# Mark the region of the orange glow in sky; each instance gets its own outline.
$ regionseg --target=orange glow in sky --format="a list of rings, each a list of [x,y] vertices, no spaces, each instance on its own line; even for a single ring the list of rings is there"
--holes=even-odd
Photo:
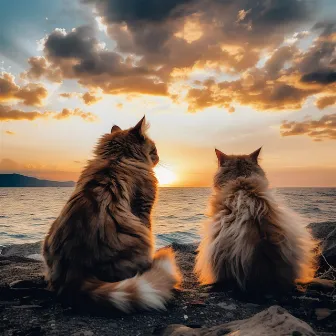
[[[158,166],[154,168],[154,171],[159,183],[159,186],[169,186],[173,184],[177,179],[177,177],[175,173],[171,170],[161,166]]]
[[[138,0],[129,0],[136,5],[123,6],[124,0],[92,0],[87,1],[33,1],[20,6],[14,1],[3,1],[0,13],[0,30],[5,38],[0,40],[0,173],[19,173],[40,178],[64,181],[77,179],[87,160],[92,159],[92,151],[98,139],[115,124],[124,129],[134,126],[145,114],[150,125],[149,136],[155,141],[161,161],[155,170],[160,186],[192,187],[211,186],[217,165],[214,147],[228,154],[248,154],[262,146],[261,163],[272,185],[278,187],[336,187],[336,84],[335,75],[336,25],[336,2],[332,0],[320,0],[317,10],[312,11],[308,1],[287,0],[279,10],[278,1],[257,0],[253,9],[246,8],[246,1],[238,0],[229,2],[216,0],[202,1],[158,1],[156,6],[137,7]]]

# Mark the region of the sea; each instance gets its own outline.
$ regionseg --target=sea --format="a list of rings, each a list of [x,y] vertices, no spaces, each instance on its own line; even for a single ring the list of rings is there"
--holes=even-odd
[[[6,245],[36,242],[43,239],[50,225],[57,216],[72,193],[73,188],[0,188],[0,248]],[[211,192],[211,188],[160,188],[157,202],[154,209],[154,231],[156,238],[156,248],[163,247],[175,242],[186,244],[198,241],[201,226],[207,219],[207,205]],[[283,203],[303,216],[307,224],[311,223],[336,222],[336,188],[278,188],[272,190]]]

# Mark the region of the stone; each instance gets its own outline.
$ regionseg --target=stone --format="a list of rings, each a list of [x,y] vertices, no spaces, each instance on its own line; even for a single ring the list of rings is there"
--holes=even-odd
[[[87,330],[82,330],[84,331],[75,332],[77,333],[72,334],[72,336],[92,336],[95,334],[91,331]]]
[[[224,302],[220,302],[222,303],[219,303],[216,305],[226,310],[236,310],[237,308],[237,306],[233,304],[228,304]]]
[[[37,254],[38,255],[41,255],[42,246],[42,242],[38,242],[34,243],[30,243],[13,245],[6,247],[2,249],[0,254],[7,257],[13,256],[24,257],[28,258],[30,255],[34,255],[35,258]]]
[[[43,308],[42,306],[38,305],[22,305],[18,306],[14,306],[11,308],[18,309],[39,309]]]
[[[252,327],[244,328],[243,322],[249,321],[251,317],[275,304],[284,307],[292,316],[284,322],[284,326],[295,317],[307,322],[323,336],[335,335],[336,326],[335,313],[321,321],[317,320],[316,308],[329,308],[332,312],[335,308],[335,293],[327,294],[313,291],[309,288],[303,293],[296,291],[278,299],[264,299],[256,302],[249,297],[245,298],[232,291],[211,291],[205,287],[199,286],[197,279],[193,273],[194,263],[194,247],[180,245],[175,248],[177,262],[184,276],[184,280],[181,286],[183,290],[174,292],[174,299],[168,304],[166,312],[146,311],[137,312],[127,315],[105,308],[98,309],[93,305],[88,306],[89,311],[82,310],[82,306],[70,308],[67,304],[60,303],[53,292],[47,290],[43,277],[44,266],[42,262],[37,261],[18,256],[5,257],[0,255],[0,260],[7,260],[11,263],[0,264],[0,334],[21,336],[26,335],[33,326],[41,326],[41,330],[30,331],[50,336],[65,335],[72,335],[76,333],[80,336],[92,335],[107,336],[111,335],[120,336],[160,335],[172,323],[178,323],[183,324],[169,328],[177,335],[209,335],[213,334],[213,327],[221,335],[226,330],[232,336],[233,330],[242,330],[241,336]],[[38,305],[43,308],[16,308],[20,303],[27,306],[32,305]],[[241,328],[228,325],[229,320],[241,323]],[[279,313],[272,317],[276,328],[279,318]],[[295,330],[294,334],[310,335]],[[271,318],[266,314],[264,326],[267,331],[266,318]],[[237,309],[224,309],[232,305]],[[84,320],[87,325],[77,323]],[[222,308],[217,303],[225,303]],[[326,278],[333,274],[327,273]],[[184,315],[189,316],[185,321]]]
[[[162,336],[212,336],[223,335],[232,336],[236,335],[243,336],[267,336],[271,335],[276,336],[288,335],[313,336],[317,335],[311,327],[306,322],[302,321],[288,313],[286,310],[279,306],[273,306],[247,319],[234,321],[210,328],[193,329],[182,325],[174,325],[170,326],[163,331]]]
[[[205,302],[200,300],[196,300],[198,301],[192,301],[191,300],[190,305],[199,307],[203,307],[206,306]]]

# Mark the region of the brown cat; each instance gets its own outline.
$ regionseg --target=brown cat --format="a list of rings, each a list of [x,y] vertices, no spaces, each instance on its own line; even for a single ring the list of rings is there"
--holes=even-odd
[[[175,264],[173,252],[169,249],[161,250],[154,254],[153,247],[151,212],[156,197],[157,183],[153,170],[159,159],[154,142],[146,134],[145,116],[136,126],[123,131],[117,126],[113,126],[110,134],[106,134],[99,140],[95,150],[95,156],[81,173],[74,192],[57,218],[52,225],[44,242],[43,253],[47,267],[47,279],[51,288],[63,295],[84,294],[97,302],[113,306],[125,312],[130,312],[133,308],[152,309],[164,309],[166,301],[172,297],[172,289],[179,283],[179,273]]]
[[[211,214],[211,220],[206,224],[200,246],[195,269],[201,282],[209,284],[218,282],[231,283],[243,290],[250,291],[265,291],[286,290],[294,286],[296,281],[306,283],[312,281],[315,273],[315,253],[316,243],[297,215],[279,205],[269,188],[267,179],[263,170],[258,163],[259,149],[249,155],[227,155],[216,149],[219,167],[214,179],[214,194],[210,202]]]

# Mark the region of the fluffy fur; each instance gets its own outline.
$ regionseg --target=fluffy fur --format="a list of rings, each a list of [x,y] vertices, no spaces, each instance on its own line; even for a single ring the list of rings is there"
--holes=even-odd
[[[173,252],[167,249],[154,254],[153,247],[151,212],[156,196],[157,184],[153,169],[159,160],[154,142],[146,134],[146,125],[144,117],[135,127],[123,131],[117,126],[113,126],[111,133],[104,135],[99,141],[95,150],[95,157],[88,164],[81,174],[73,194],[51,227],[44,241],[43,253],[47,268],[47,279],[51,288],[62,295],[85,294],[95,301],[105,305],[110,305],[129,313],[133,308],[156,309],[163,309],[167,300],[171,297],[171,290],[179,283],[179,273],[175,264]]]
[[[316,244],[300,218],[289,210],[279,205],[269,188],[265,174],[258,163],[259,150],[249,155],[239,156],[230,156],[216,150],[219,163],[219,167],[214,179],[214,194],[210,202],[211,220],[205,225],[202,239],[199,248],[195,270],[201,282],[207,284],[219,282],[237,285],[241,290],[262,291],[287,290],[294,285],[296,281],[308,282],[313,279],[315,272],[315,258]]]

